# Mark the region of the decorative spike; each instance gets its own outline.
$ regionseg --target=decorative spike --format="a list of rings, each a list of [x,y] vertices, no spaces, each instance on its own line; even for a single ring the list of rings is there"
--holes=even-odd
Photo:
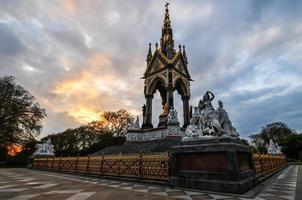
[[[155,45],[157,51],[158,48],[158,43],[156,41]]]
[[[179,45],[179,52],[181,52],[181,45]]]
[[[148,64],[150,62],[152,58],[152,54],[151,43],[149,43],[149,48],[147,56],[147,60],[146,60]]]

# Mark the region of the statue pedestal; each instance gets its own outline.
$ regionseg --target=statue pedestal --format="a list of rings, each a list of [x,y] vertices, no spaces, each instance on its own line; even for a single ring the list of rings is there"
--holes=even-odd
[[[159,120],[158,127],[166,127],[167,125],[168,113],[163,113],[165,114],[161,114],[159,117]]]
[[[231,193],[243,193],[254,187],[255,183],[255,177],[252,162],[252,155],[249,147],[244,142],[237,139],[229,138],[211,138],[207,139],[190,141],[183,141],[181,145],[172,147],[172,169],[171,184],[176,187],[182,187],[203,190]]]

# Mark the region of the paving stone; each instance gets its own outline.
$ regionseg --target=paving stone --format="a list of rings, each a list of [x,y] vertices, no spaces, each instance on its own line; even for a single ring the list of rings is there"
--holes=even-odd
[[[202,200],[211,199],[215,199],[213,197],[207,194],[200,194],[198,195],[193,195],[190,197],[194,200]]]
[[[221,195],[195,191],[170,188],[165,186],[144,184],[136,184],[132,182],[120,181],[115,181],[104,179],[99,179],[91,177],[84,177],[75,175],[63,174],[59,174],[50,172],[36,171],[24,169],[0,169],[0,200],[13,199],[18,199],[47,200],[51,199],[56,200],[76,200],[117,199],[126,200],[131,199],[135,200],[146,199],[158,200],[165,199],[180,199],[189,200],[212,199],[227,199],[231,200],[235,199],[248,200],[246,199],[263,200],[280,199],[295,200],[296,182],[298,174],[298,166],[290,166],[270,185],[266,185],[255,198],[248,198],[236,197],[228,195]],[[29,180],[25,177],[31,177],[32,181],[19,181],[22,180]],[[11,176],[15,177],[19,177],[19,179],[11,179]],[[298,183],[296,187],[300,187]]]
[[[5,189],[0,189],[0,192],[18,192],[23,191],[29,189],[27,188],[3,188]]]
[[[35,197],[41,195],[39,194],[26,194],[28,195],[23,195],[17,196],[13,198],[9,199],[10,200],[24,200],[31,199]]]
[[[50,184],[46,184],[38,186],[33,187],[33,188],[38,189],[45,189],[58,185],[57,183],[48,183]]]
[[[94,192],[80,192],[82,193],[78,193],[66,199],[67,200],[85,200],[89,198],[94,194],[96,193]]]
[[[80,190],[58,190],[50,191],[43,194],[67,194],[74,193],[78,193],[82,191],[82,189]]]
[[[5,186],[0,186],[0,189],[3,189],[16,186],[17,185],[3,185]]]

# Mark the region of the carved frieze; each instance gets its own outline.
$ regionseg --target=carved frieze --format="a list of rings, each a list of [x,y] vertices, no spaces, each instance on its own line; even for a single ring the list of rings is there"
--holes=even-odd
[[[160,140],[164,139],[169,136],[177,136],[184,137],[184,131],[180,129],[179,125],[168,125],[168,127],[163,129],[152,129],[140,132],[134,131],[129,130],[126,136],[126,141],[132,142],[147,141],[156,140]]]

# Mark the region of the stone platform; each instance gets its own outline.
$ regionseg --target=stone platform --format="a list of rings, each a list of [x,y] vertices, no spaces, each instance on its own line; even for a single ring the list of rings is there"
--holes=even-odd
[[[165,152],[170,151],[173,146],[182,144],[181,143],[181,138],[177,137],[168,137],[168,138],[161,140],[146,141],[138,142],[127,142],[123,145],[119,145],[108,147],[93,154],[94,155],[99,155],[120,154],[125,154],[144,153],[148,153]]]
[[[255,186],[255,178],[252,161],[252,155],[250,149],[243,140],[228,138],[213,138],[209,139],[202,139],[186,141],[179,145],[172,147],[172,169],[171,186],[180,187],[230,193],[243,193],[249,190]]]
[[[154,128],[150,129],[136,129],[128,130],[126,137],[126,141],[124,145],[120,145],[108,147],[104,149],[93,154],[93,155],[120,154],[147,153],[166,152],[171,150],[172,146],[181,144],[181,139],[184,135],[184,129],[180,128],[178,124],[168,124],[167,127]]]

